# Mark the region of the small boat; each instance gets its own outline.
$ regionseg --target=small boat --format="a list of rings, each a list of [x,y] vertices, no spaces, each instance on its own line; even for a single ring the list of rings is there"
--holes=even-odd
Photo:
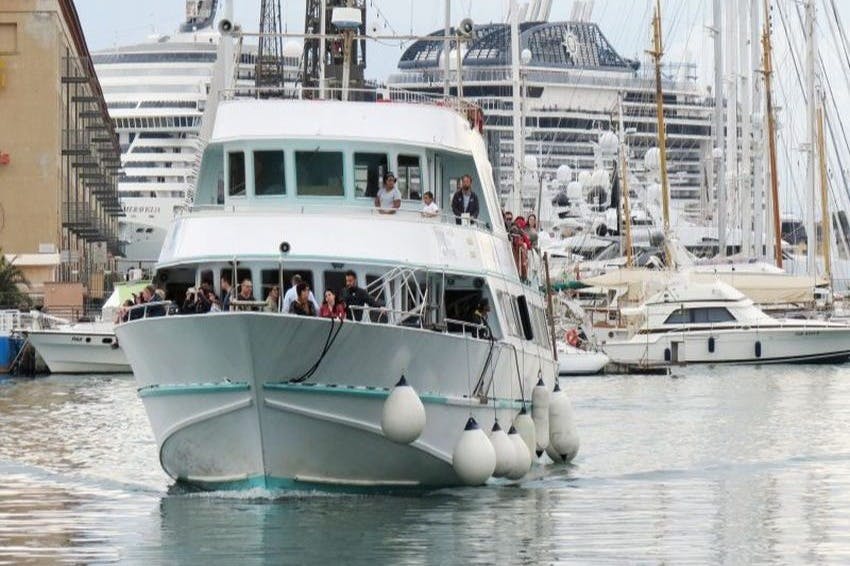
[[[22,332],[44,361],[51,373],[76,374],[107,373],[132,373],[131,368],[119,344],[114,331],[114,316],[116,311],[133,292],[137,293],[150,282],[133,282],[118,285],[103,306],[100,320],[93,322],[81,322],[56,325],[39,325],[39,319],[34,319],[31,327]]]
[[[602,349],[616,365],[626,370],[649,371],[682,364],[703,363],[767,364],[788,363],[842,362],[850,358],[850,324],[818,320],[773,318],[754,305],[753,301],[731,286],[719,281],[709,284],[684,280],[670,286],[654,295],[639,307],[620,309],[628,330],[624,332],[596,333]]]
[[[565,342],[557,340],[558,364],[558,370],[559,376],[569,376],[592,375],[600,373],[610,361],[607,355],[601,352],[590,350],[586,350],[576,347],[570,345]]]

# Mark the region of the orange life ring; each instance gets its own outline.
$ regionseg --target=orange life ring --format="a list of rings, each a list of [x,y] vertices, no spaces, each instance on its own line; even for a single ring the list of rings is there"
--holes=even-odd
[[[573,328],[569,330],[565,333],[565,340],[570,346],[577,347],[579,343],[579,336],[577,330]]]

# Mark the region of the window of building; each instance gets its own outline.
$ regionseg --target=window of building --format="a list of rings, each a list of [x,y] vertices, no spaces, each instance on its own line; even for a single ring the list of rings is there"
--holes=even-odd
[[[245,181],[246,177],[245,170],[245,161],[244,152],[228,152],[229,189],[228,196],[244,196],[246,189]]]
[[[285,194],[284,157],[283,151],[257,151],[253,152],[254,168],[255,195],[260,196],[281,195]]]
[[[386,154],[380,153],[360,153],[358,152],[354,154],[354,172],[355,196],[360,197],[374,197],[382,186],[382,181],[384,173],[388,170],[388,158]]]
[[[311,151],[295,151],[297,192],[301,196],[344,196],[343,175],[343,152]]]
[[[419,156],[413,155],[404,155],[400,154],[398,157],[398,169],[397,173],[398,177],[398,187],[402,195],[402,199],[413,200],[421,200],[422,192],[422,185],[420,161]]]

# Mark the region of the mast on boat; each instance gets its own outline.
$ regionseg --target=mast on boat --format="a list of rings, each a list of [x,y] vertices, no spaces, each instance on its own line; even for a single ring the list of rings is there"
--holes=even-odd
[[[827,157],[824,139],[824,109],[822,104],[819,104],[817,111],[817,151],[819,156],[820,174],[820,195],[821,199],[822,233],[822,250],[824,265],[824,276],[827,281],[828,289],[827,302],[832,303],[832,274],[830,250],[830,217],[828,207],[828,192]]]
[[[714,128],[715,140],[714,153],[716,158],[714,178],[717,202],[718,254],[723,258],[726,253],[726,200],[724,145],[725,130],[723,117],[724,105],[722,66],[723,62],[721,0],[714,0],[713,10],[714,56],[715,72],[714,91],[715,102],[714,115]]]
[[[807,272],[813,276],[817,275],[816,257],[817,253],[817,239],[815,218],[817,185],[815,145],[817,136],[817,107],[815,87],[815,78],[816,74],[815,63],[816,44],[815,27],[815,7],[814,0],[806,0],[805,5],[806,65],[806,83],[808,146],[807,151],[805,215],[807,236],[806,257]]]
[[[619,149],[620,185],[622,193],[623,223],[624,240],[623,244],[626,260],[626,267],[630,268],[633,267],[633,249],[631,233],[631,217],[629,199],[628,177],[627,154],[627,148],[625,138],[625,132],[623,116],[623,93],[620,91],[618,103],[619,123],[619,134],[620,140]]]
[[[656,0],[655,15],[653,19],[653,50],[648,53],[653,57],[655,65],[656,93],[658,142],[662,205],[663,227],[663,232],[666,238],[669,233],[669,186],[667,170],[666,137],[666,131],[664,115],[663,93],[661,79],[661,58],[663,54],[661,30],[661,17],[660,0]]]
[[[764,0],[765,14],[764,30],[762,35],[763,57],[763,68],[768,138],[769,163],[771,188],[771,201],[774,243],[774,259],[777,267],[782,268],[783,264],[781,242],[781,224],[779,208],[778,179],[778,173],[776,151],[776,142],[775,119],[772,95],[772,46],[771,41],[769,0]]]

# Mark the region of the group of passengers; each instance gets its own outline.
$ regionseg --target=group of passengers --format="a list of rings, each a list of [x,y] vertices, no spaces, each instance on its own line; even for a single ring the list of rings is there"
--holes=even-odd
[[[465,217],[474,220],[478,218],[480,210],[479,200],[472,188],[472,176],[465,173],[461,178],[458,188],[452,198],[451,205],[452,212],[456,218],[456,223],[460,225]],[[395,214],[397,209],[401,208],[402,194],[396,185],[397,179],[393,173],[388,171],[383,175],[383,185],[375,196],[374,204],[380,214]],[[422,208],[420,212],[423,217],[430,218],[439,216],[441,210],[435,201],[433,192],[427,190],[422,196]]]
[[[526,219],[522,216],[514,217],[512,212],[508,211],[503,211],[503,219],[511,242],[514,258],[522,280],[528,280],[528,254],[532,249],[536,249],[538,241],[538,223],[536,215],[531,212]]]
[[[262,310],[268,312],[281,312],[303,316],[314,316],[339,319],[346,318],[360,320],[365,307],[383,308],[382,303],[373,297],[364,289],[358,286],[356,274],[350,270],[345,273],[345,286],[339,295],[334,289],[326,289],[320,305],[310,287],[300,274],[294,274],[290,281],[291,285],[281,298],[280,286],[272,285],[264,304],[258,304],[253,295],[253,282],[246,277],[235,290],[231,285],[229,277],[225,275],[221,277],[222,294],[220,298],[215,296],[208,283],[204,282],[201,286],[207,296],[213,295],[214,304],[219,307],[203,310],[192,307],[198,303],[190,301],[190,292],[194,294],[194,287],[187,291],[187,299],[180,311],[181,314],[189,314],[239,309],[248,310]]]
[[[165,292],[161,289],[157,289],[152,285],[148,285],[143,288],[139,294],[131,293],[131,299],[125,300],[121,306],[116,310],[114,322],[117,323],[133,320],[147,316],[161,316],[165,314],[165,308],[160,303],[165,302]],[[148,308],[135,308],[146,304],[153,304]]]

